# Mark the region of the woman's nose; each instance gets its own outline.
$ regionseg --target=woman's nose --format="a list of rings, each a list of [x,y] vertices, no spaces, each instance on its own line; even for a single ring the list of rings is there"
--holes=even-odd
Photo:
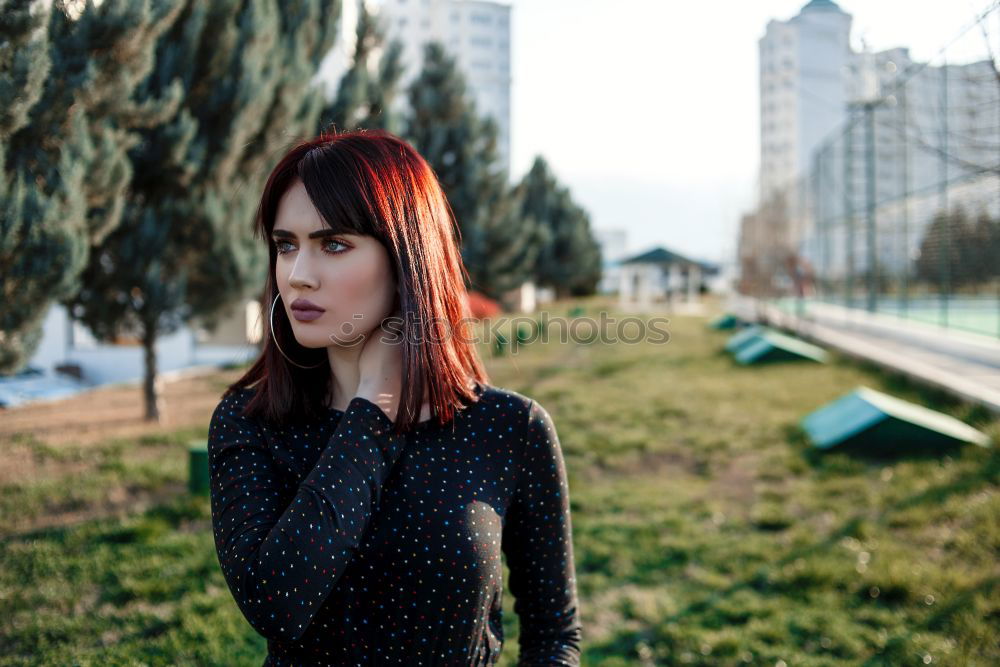
[[[289,285],[294,288],[317,287],[316,281],[313,275],[313,270],[305,253],[300,252],[296,257],[292,270],[289,276]]]

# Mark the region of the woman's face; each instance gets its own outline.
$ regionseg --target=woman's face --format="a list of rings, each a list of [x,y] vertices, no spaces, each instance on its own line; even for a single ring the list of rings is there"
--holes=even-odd
[[[279,202],[272,238],[277,252],[275,276],[282,303],[298,343],[309,348],[350,345],[360,343],[386,317],[390,315],[395,304],[396,288],[388,253],[383,245],[373,237],[351,234],[335,234],[325,224],[309,198],[303,182],[295,180]],[[307,300],[325,310],[313,319],[297,317],[292,307],[297,299]],[[314,232],[323,234],[310,239]]]

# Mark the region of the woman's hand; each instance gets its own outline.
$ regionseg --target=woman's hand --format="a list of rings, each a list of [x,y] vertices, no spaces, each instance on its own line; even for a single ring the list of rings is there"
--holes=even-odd
[[[401,312],[397,310],[371,331],[363,345],[358,361],[359,371],[359,383],[356,395],[364,398],[379,406],[386,414],[390,420],[395,420],[401,394],[403,337]]]

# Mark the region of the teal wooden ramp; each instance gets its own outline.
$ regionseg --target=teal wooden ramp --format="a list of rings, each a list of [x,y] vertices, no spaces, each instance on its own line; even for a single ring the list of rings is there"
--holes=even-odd
[[[823,363],[827,362],[827,354],[822,348],[797,338],[772,330],[766,330],[757,333],[732,350],[735,360],[739,363],[745,365],[767,362],[782,361],[800,361],[805,360]]]
[[[800,423],[814,446],[825,450],[837,447],[875,455],[918,453],[938,450],[967,443],[989,446],[988,436],[959,420],[936,411],[860,385],[850,393],[805,416]]]
[[[755,324],[731,336],[728,340],[725,346],[725,350],[732,353],[755,338],[766,329],[759,325]]]
[[[717,330],[731,330],[743,324],[742,320],[736,316],[730,313],[725,313],[714,319],[707,324],[709,328]]]

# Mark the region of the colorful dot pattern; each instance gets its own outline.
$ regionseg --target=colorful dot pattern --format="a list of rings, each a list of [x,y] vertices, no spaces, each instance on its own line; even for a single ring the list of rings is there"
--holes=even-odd
[[[477,399],[444,425],[425,421],[408,434],[394,434],[387,414],[369,400],[354,396],[345,412],[331,408],[323,419],[280,429],[241,414],[254,389],[245,388],[224,396],[212,414],[208,438],[213,533],[220,567],[239,608],[252,627],[268,641],[267,665],[495,665],[503,646],[501,553],[506,559],[519,627],[519,665],[579,665],[581,635],[573,554],[568,482],[560,443],[550,415],[539,403],[511,390],[480,383]]]

